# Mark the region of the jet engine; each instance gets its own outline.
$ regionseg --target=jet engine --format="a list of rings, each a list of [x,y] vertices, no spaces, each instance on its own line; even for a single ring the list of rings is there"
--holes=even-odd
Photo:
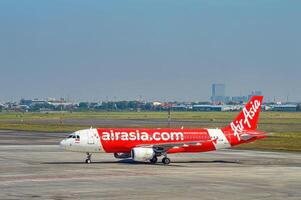
[[[118,159],[124,159],[132,157],[131,156],[131,154],[129,153],[114,153],[114,157]]]
[[[131,150],[131,156],[133,160],[138,161],[142,161],[142,162],[151,160],[155,155],[155,153],[153,149],[151,148],[136,147]]]

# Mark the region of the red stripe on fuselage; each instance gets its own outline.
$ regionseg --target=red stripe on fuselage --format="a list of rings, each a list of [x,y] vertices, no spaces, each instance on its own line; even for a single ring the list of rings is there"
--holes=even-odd
[[[168,151],[168,153],[191,152],[200,152],[216,150],[212,142],[207,140],[211,140],[209,135],[207,129],[144,129],[131,129],[127,128],[123,129],[116,129],[114,128],[110,129],[106,129],[98,128],[98,132],[101,143],[105,151],[109,153],[121,152],[128,153],[130,152],[132,148],[142,145],[148,145],[168,143],[182,143],[196,141],[200,142],[200,145],[189,145],[186,147],[173,148]],[[201,142],[205,140],[207,142]]]

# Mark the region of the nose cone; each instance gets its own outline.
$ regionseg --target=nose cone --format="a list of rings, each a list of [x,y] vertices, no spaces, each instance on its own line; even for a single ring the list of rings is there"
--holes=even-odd
[[[60,143],[60,147],[63,149],[66,149],[66,145],[67,143],[65,138],[64,141],[63,139]]]

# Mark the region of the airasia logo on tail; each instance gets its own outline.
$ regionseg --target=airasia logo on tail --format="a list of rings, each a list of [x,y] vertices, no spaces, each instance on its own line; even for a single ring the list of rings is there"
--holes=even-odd
[[[254,104],[251,100],[250,105],[249,111],[245,106],[242,111],[243,112],[243,116],[241,119],[234,121],[236,122],[231,122],[231,128],[234,133],[234,136],[236,136],[240,142],[240,135],[244,130],[246,127],[250,129],[252,128],[252,121],[254,118],[258,110],[261,106],[261,102],[257,100],[254,100]]]

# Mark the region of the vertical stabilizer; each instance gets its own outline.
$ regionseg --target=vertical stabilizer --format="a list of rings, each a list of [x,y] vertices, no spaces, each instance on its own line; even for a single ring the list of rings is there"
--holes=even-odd
[[[239,138],[241,134],[245,131],[256,130],[257,128],[257,124],[260,112],[263,99],[263,96],[253,96],[238,115],[233,122],[232,122],[226,127],[222,130],[233,132],[232,133]]]

